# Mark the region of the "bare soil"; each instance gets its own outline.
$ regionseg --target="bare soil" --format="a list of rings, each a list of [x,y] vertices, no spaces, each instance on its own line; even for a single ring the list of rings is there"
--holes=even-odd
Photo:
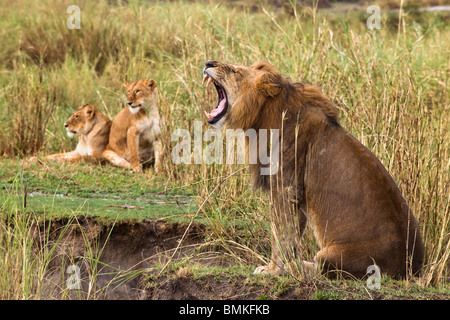
[[[48,221],[37,229],[36,235],[41,251],[45,239],[48,248],[54,250],[46,272],[44,296],[49,299],[131,299],[166,300],[254,299],[309,299],[317,287],[305,286],[301,288],[287,287],[274,295],[275,278],[260,282],[252,280],[251,273],[247,276],[227,274],[198,276],[184,267],[174,270],[168,269],[164,272],[159,273],[170,259],[172,262],[181,261],[188,256],[191,262],[196,249],[203,242],[205,227],[198,224],[169,223],[161,221],[122,222],[112,225],[89,218],[81,217],[73,221],[63,220]],[[217,265],[222,267],[227,265],[221,258],[220,247],[218,252],[206,263],[202,261],[205,266]],[[80,289],[70,289],[68,282],[75,277],[80,280]],[[81,271],[77,276],[69,267],[74,265]]]
[[[63,220],[56,220],[47,222],[38,228],[37,236],[39,247],[42,251],[44,241],[47,242],[47,251],[53,249],[52,257],[49,263],[46,275],[45,292],[47,297],[53,299],[69,298],[118,299],[139,299],[143,293],[142,286],[142,280],[147,278],[147,273],[151,274],[157,264],[159,266],[172,257],[172,253],[177,246],[181,248],[173,258],[180,259],[192,250],[189,245],[202,241],[202,234],[203,226],[194,224],[190,226],[186,233],[187,225],[176,223],[169,224],[161,221],[122,222],[114,224],[106,224],[91,218],[82,217],[73,221]],[[77,290],[68,289],[67,282],[71,276],[80,280],[81,288]],[[73,265],[79,268],[80,274],[67,273],[68,267]]]
[[[206,227],[200,224],[172,223],[151,220],[108,223],[91,218],[80,217],[74,220],[52,220],[35,227],[34,233],[36,240],[36,254],[52,251],[48,264],[43,287],[43,297],[49,299],[168,300],[207,300],[216,299],[237,300],[348,299],[449,299],[448,294],[433,294],[419,295],[413,291],[408,295],[401,294],[404,288],[397,291],[368,291],[363,284],[350,286],[345,283],[317,280],[289,281],[288,276],[284,281],[277,277],[252,276],[251,272],[237,273],[230,272],[204,273],[193,272],[189,265],[191,263],[208,267],[214,266],[227,267],[220,248],[205,263],[195,259],[199,248],[205,242]],[[80,288],[71,286],[77,280]],[[73,265],[80,273],[73,272]],[[184,259],[190,262],[183,264]]]

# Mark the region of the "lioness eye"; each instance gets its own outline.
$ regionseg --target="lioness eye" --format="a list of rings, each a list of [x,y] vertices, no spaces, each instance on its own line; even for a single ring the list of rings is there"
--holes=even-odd
[[[138,94],[140,91],[141,90],[137,90],[136,89],[135,94]]]

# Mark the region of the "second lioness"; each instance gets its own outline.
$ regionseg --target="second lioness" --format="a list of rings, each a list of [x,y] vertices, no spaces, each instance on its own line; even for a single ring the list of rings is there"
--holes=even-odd
[[[155,80],[140,79],[131,83],[125,82],[127,89],[127,102],[128,106],[117,115],[113,121],[110,134],[109,143],[106,149],[103,153],[103,157],[111,163],[122,168],[129,168],[136,172],[142,172],[142,165],[155,159],[155,170],[158,171],[159,165],[159,154],[161,146],[160,138],[160,118],[158,108],[158,92]]]
[[[75,150],[68,152],[48,155],[45,160],[52,160],[72,162],[81,161],[90,161],[94,163],[100,163],[102,159],[102,153],[105,149],[108,143],[111,125],[111,120],[104,115],[93,106],[89,104],[85,104],[77,109],[64,124],[64,125],[70,138],[79,133],[80,137]],[[38,159],[35,157],[29,160],[33,160]]]

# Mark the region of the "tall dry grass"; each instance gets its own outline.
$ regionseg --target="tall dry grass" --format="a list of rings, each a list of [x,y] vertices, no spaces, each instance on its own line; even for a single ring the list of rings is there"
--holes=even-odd
[[[365,25],[368,14],[351,12],[339,14],[295,7],[287,13],[278,13],[268,4],[256,12],[215,2],[112,2],[80,2],[82,17],[80,30],[68,30],[65,25],[68,15],[65,11],[70,2],[28,0],[2,6],[0,24],[6,39],[0,50],[0,106],[0,155],[19,156],[68,150],[75,144],[64,136],[62,125],[73,109],[85,103],[92,103],[111,118],[123,107],[124,91],[121,83],[139,78],[153,78],[158,82],[163,117],[164,170],[169,188],[194,187],[202,214],[207,216],[214,232],[210,234],[232,252],[243,252],[237,258],[244,262],[247,253],[267,260],[270,255],[256,239],[268,239],[268,200],[266,196],[251,190],[244,165],[174,165],[170,160],[170,152],[175,143],[170,140],[170,135],[177,127],[193,131],[194,121],[203,119],[203,111],[215,104],[216,93],[201,86],[202,71],[205,60],[214,59],[246,64],[266,59],[291,79],[316,83],[340,108],[341,124],[377,155],[393,176],[420,222],[426,245],[425,283],[436,285],[448,272],[447,262],[450,254],[449,125],[449,36],[448,15],[436,13],[398,15],[382,12],[381,30],[369,31]],[[316,250],[314,237],[310,229],[304,236],[305,260],[311,260]]]

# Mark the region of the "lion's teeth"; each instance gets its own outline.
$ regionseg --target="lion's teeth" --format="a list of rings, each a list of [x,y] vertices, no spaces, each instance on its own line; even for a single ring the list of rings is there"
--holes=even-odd
[[[211,120],[213,119],[213,115],[212,117],[207,111],[204,111],[205,114],[208,119]]]
[[[207,82],[206,86],[207,88],[212,81],[212,78],[210,77],[209,76]]]
[[[214,82],[216,81],[212,79],[209,75],[205,73],[203,78],[202,83],[204,85],[206,81],[206,87],[208,87],[211,82],[214,81]]]

